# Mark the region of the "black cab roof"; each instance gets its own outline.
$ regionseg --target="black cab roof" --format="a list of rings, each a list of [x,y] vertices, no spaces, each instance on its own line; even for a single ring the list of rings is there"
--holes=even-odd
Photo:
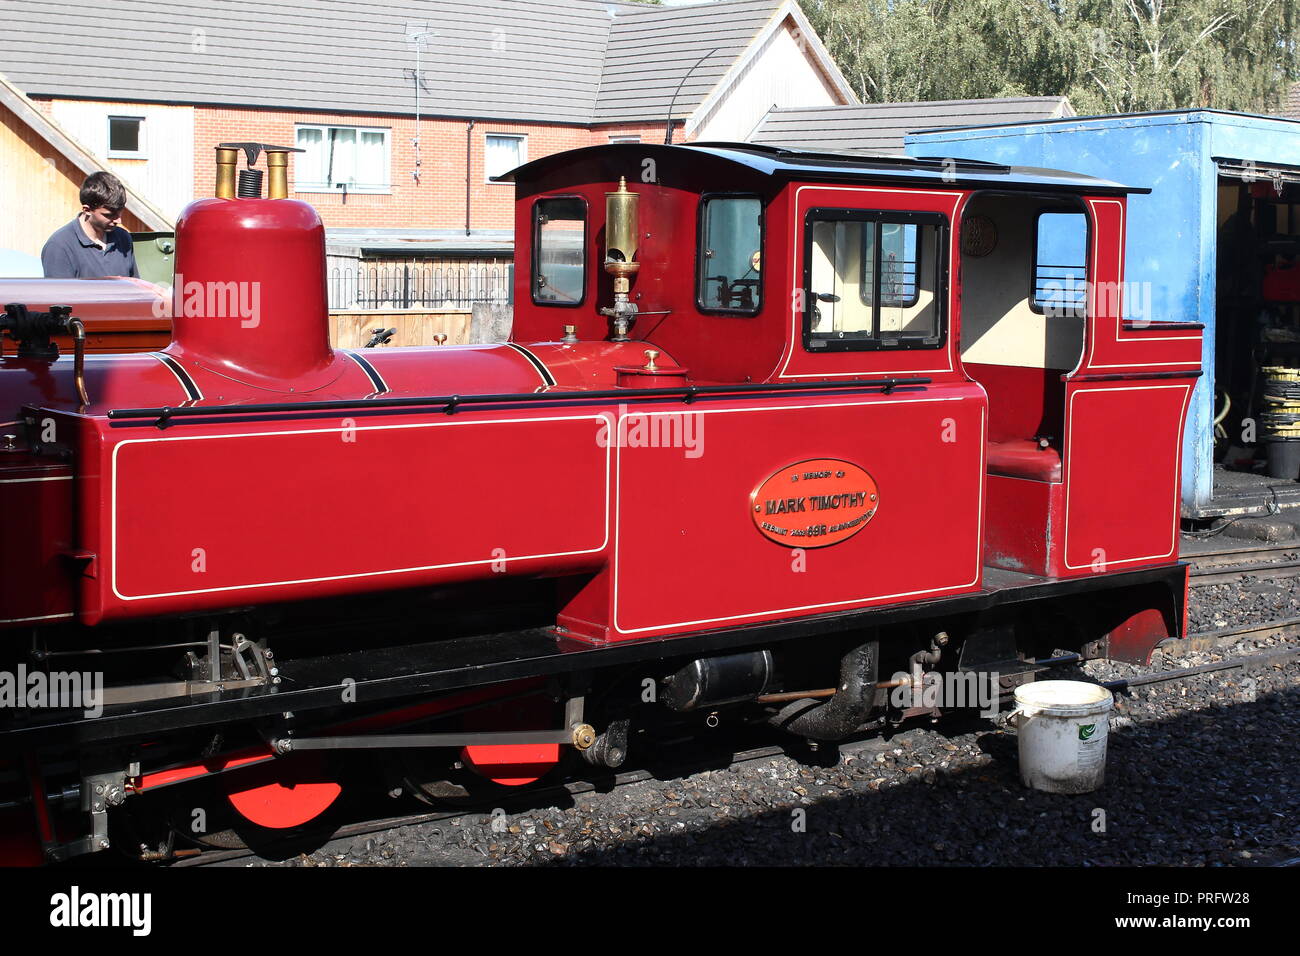
[[[1060,170],[1008,166],[976,160],[945,157],[913,157],[852,151],[817,152],[743,143],[703,142],[678,145],[639,143],[605,144],[545,156],[498,177],[497,181],[514,182],[548,172],[567,162],[593,157],[603,152],[631,152],[641,156],[652,156],[663,151],[692,152],[717,158],[776,179],[827,182],[865,182],[901,185],[932,185],[936,183],[952,187],[1025,191],[1058,191],[1088,195],[1150,193],[1148,188],[1128,186],[1108,180]]]

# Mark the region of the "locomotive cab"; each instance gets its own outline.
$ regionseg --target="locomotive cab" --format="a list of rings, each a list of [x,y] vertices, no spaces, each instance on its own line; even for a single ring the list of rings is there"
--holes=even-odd
[[[920,389],[982,415],[977,440],[952,426],[943,433],[948,445],[979,444],[983,464],[949,468],[932,435],[877,429],[872,442],[946,473],[945,495],[978,487],[986,520],[982,529],[914,527],[956,548],[965,534],[980,539],[981,566],[1059,577],[1175,560],[1180,442],[1187,404],[1199,370],[1197,324],[1123,317],[1126,196],[1144,190],[1068,173],[948,159],[933,160],[801,152],[739,144],[695,144],[679,148],[624,143],[541,159],[516,171],[520,246],[515,339],[542,342],[571,326],[579,339],[613,338],[600,311],[613,291],[601,268],[604,197],[623,178],[640,197],[639,270],[632,283],[633,335],[689,371],[692,382],[786,384],[898,380],[897,394]],[[1123,477],[1136,471],[1148,477],[1136,485]]]

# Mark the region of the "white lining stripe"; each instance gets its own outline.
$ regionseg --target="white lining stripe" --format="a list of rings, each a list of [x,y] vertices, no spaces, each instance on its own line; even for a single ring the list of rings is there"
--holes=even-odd
[[[185,369],[172,358],[162,353],[151,353],[166,367],[171,371],[186,394],[186,401],[198,401],[205,397],[197,384]]]
[[[515,343],[503,343],[508,347],[524,356],[538,373],[545,385],[554,387],[557,383],[547,366],[531,351]]]
[[[781,368],[776,377],[782,379],[814,378],[825,379],[850,376],[875,375],[916,375],[953,372],[954,368],[953,302],[954,296],[953,270],[950,261],[949,268],[947,323],[947,339],[944,350],[948,364],[946,368],[930,369],[879,371],[871,368],[845,372],[788,373],[789,365],[803,342],[802,317],[791,309],[792,316],[791,333]],[[803,191],[821,191],[899,194],[900,188],[836,186],[799,186],[792,200],[792,241],[796,250],[802,250],[799,233],[802,223],[799,199]],[[949,245],[948,254],[951,261],[951,246],[959,230],[952,225],[957,210],[968,196],[963,192],[907,189],[907,193],[936,196],[953,199],[952,205],[949,210]],[[921,210],[910,207],[902,210],[862,207],[886,213],[896,211],[918,212],[936,210]],[[864,358],[882,353],[873,350],[848,353]],[[795,276],[796,282],[802,284],[802,271]],[[814,355],[806,350],[800,355],[809,356]]]
[[[481,559],[407,568],[384,569],[302,579],[246,583],[219,587],[126,596],[118,590],[117,522],[118,453],[128,445],[264,437],[281,438],[291,435],[334,434],[350,430],[345,428],[320,428],[274,432],[237,433],[126,440],[114,445],[111,461],[110,535],[111,585],[113,594],[122,601],[131,601],[245,590],[364,578],[381,578],[386,576],[450,568],[492,564],[497,559],[492,557]],[[357,428],[358,432],[387,431],[447,427],[466,427],[545,422],[601,422],[611,428],[611,413],[586,415],[452,422],[443,421]],[[573,551],[511,556],[507,560],[514,562],[599,553],[607,547],[610,538],[609,511],[611,448],[605,448],[605,499],[603,505],[605,517],[604,539],[598,546]]]
[[[983,572],[984,512],[987,436],[987,405],[981,408],[980,444],[978,482],[977,531],[975,537],[974,575],[969,583],[960,583],[936,588],[884,595],[867,595],[845,600],[794,607],[757,610],[734,615],[690,621],[663,623],[628,629],[621,627],[618,620],[620,525],[622,512],[621,477],[622,469],[620,465],[616,482],[616,502],[614,552],[611,558],[614,573],[613,608],[610,624],[614,634],[628,635],[736,621],[769,619],[783,614],[892,601],[899,598],[969,589],[979,584]],[[876,406],[899,404],[928,404],[950,402],[971,402],[970,396],[956,396],[945,398],[871,400],[813,405],[703,410],[689,414],[718,414]],[[629,412],[619,418],[676,414],[681,412]]]
[[[1061,557],[1064,567],[1070,570],[1078,570],[1092,566],[1095,562],[1073,565],[1069,563],[1070,507],[1071,487],[1073,427],[1073,408],[1075,399],[1082,394],[1130,391],[1179,389],[1184,391],[1178,427],[1175,432],[1174,451],[1174,500],[1170,550],[1164,553],[1104,562],[1104,569],[1101,573],[1108,573],[1114,566],[1138,562],[1173,558],[1178,549],[1179,511],[1181,488],[1178,479],[1181,467],[1181,447],[1189,401],[1194,389],[1194,385],[1158,385],[1086,388],[1078,388],[1071,393],[1068,412],[1069,420],[1065,445],[1066,451],[1065,481],[1066,493],[1064,509],[1065,535]]]
[[[363,372],[370,381],[375,390],[375,394],[381,395],[389,393],[391,389],[379,371],[366,359],[350,350],[342,350],[344,355],[351,359]]]
[[[1140,368],[1163,366],[1190,366],[1198,369],[1201,362],[1200,358],[1171,362],[1124,362],[1112,364],[1096,364],[1097,335],[1101,317],[1096,315],[1096,278],[1094,274],[1089,284],[1087,313],[1090,317],[1090,346],[1087,357],[1089,369]],[[1118,210],[1118,233],[1120,241],[1116,243],[1116,284],[1120,290],[1124,290],[1126,222],[1126,202],[1121,200],[1088,198],[1086,203],[1091,207],[1094,227],[1092,233],[1094,268],[1101,253],[1099,230],[1095,228],[1100,206],[1113,204]],[[1115,335],[1113,341],[1117,344],[1135,343],[1144,344],[1184,341],[1202,341],[1200,330],[1195,335],[1171,336],[1124,335],[1123,323],[1125,303],[1121,302],[1115,317]],[[1083,366],[1083,356],[1070,375],[1075,375]]]

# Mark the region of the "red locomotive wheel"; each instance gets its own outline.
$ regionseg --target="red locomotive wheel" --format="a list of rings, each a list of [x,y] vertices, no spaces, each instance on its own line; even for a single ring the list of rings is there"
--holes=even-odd
[[[251,823],[267,829],[288,829],[306,824],[326,811],[335,801],[342,790],[340,784],[329,778],[322,760],[316,755],[303,755],[274,761],[231,776],[226,793],[228,799],[236,811]]]
[[[519,744],[515,745],[473,745],[462,748],[461,757],[467,767],[480,776],[502,786],[516,787],[534,783],[556,766],[561,758],[561,747],[557,744]],[[542,729],[559,726],[562,712],[555,702],[542,696],[531,696],[504,702],[494,707],[481,710],[465,720],[468,727],[480,731],[507,731],[525,729]]]
[[[469,746],[462,749],[462,758],[468,767],[487,779],[502,786],[523,786],[535,782],[556,766],[560,759],[560,744],[539,744],[535,745],[499,745]]]

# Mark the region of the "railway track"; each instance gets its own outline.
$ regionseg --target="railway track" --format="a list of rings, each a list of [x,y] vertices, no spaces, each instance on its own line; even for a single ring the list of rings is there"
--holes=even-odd
[[[356,837],[397,828],[483,815],[487,812],[482,806],[470,809],[395,816],[349,824],[335,830],[319,849],[328,850],[334,845]],[[531,806],[567,796],[572,797],[610,787],[610,782],[581,779],[547,787],[527,790],[506,800],[498,801],[503,809]],[[612,787],[621,787],[645,780],[666,772],[676,775],[698,771],[709,765],[708,760],[696,760],[669,768],[641,768],[618,773],[613,777]],[[204,851],[178,860],[170,865],[176,867],[209,865],[258,856],[258,850],[247,848]],[[748,763],[788,753],[787,747],[771,745],[738,752],[731,756],[729,766]],[[868,749],[873,739],[841,745],[841,752]]]
[[[666,774],[674,778],[716,767],[720,757],[731,767],[790,753],[788,746],[774,744],[737,751],[712,749],[706,754],[678,762],[628,770],[600,780],[578,779],[537,789],[531,789],[498,801],[504,810],[525,809],[559,799],[622,787]],[[1300,645],[1260,653],[1241,655],[1220,661],[1100,682],[1113,691],[1121,692],[1138,687],[1186,679],[1210,673],[1232,670],[1251,671],[1300,657]],[[483,807],[381,817],[349,824],[327,833],[298,832],[292,840],[296,843],[327,837],[324,843],[314,844],[313,851],[327,851],[357,837],[393,829],[484,815]],[[1300,617],[1202,632],[1166,646],[1187,654],[1212,649],[1242,638],[1300,634]],[[177,867],[213,865],[256,857],[275,848],[266,846],[193,851],[169,864]],[[852,754],[881,748],[882,738],[874,735],[839,744],[840,754]],[[1050,659],[1053,666],[1071,663],[1070,656]],[[1290,859],[1270,864],[1274,866],[1296,866],[1300,860]]]
[[[1292,542],[1278,545],[1234,547],[1184,554],[1190,565],[1190,583],[1192,587],[1234,582],[1242,574],[1262,574],[1279,579],[1300,576],[1300,543]]]

